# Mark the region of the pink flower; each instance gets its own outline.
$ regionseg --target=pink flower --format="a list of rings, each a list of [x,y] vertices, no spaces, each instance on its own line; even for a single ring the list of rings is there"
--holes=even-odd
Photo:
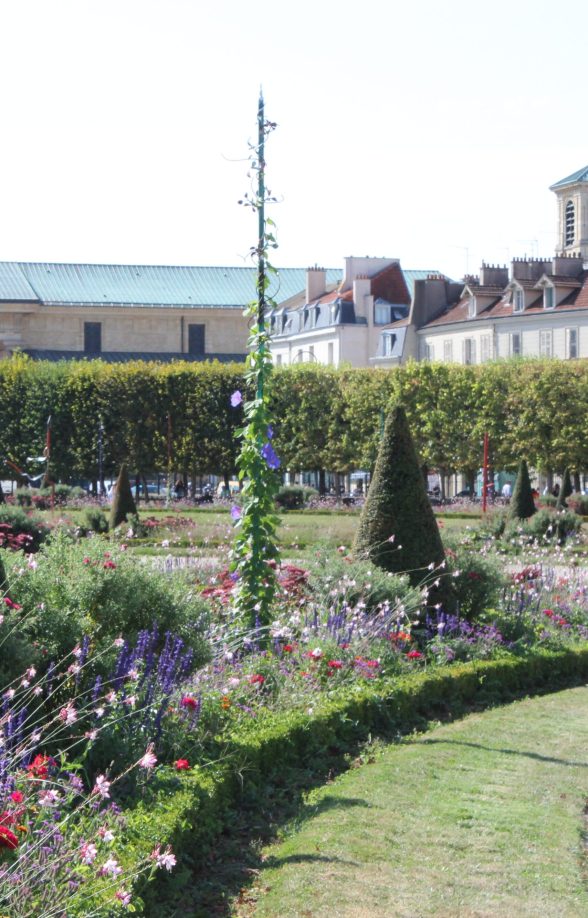
[[[153,752],[153,747],[154,746],[150,745],[147,750],[143,757],[139,760],[138,765],[143,768],[148,770],[153,768],[157,762],[157,758]]]
[[[81,845],[80,850],[80,858],[83,864],[89,865],[93,863],[97,855],[97,848],[95,844],[86,842]]]
[[[122,905],[126,906],[130,905],[131,901],[131,894],[123,889],[120,889],[115,893],[115,897],[120,901]]]
[[[151,859],[156,861],[157,867],[165,868],[169,873],[176,864],[176,858],[172,851],[171,846],[168,845],[164,851],[162,852],[159,845],[154,849],[150,856]]]
[[[59,713],[59,717],[65,725],[71,725],[77,721],[77,713],[71,702],[61,709]]]
[[[105,876],[107,875],[112,876],[117,876],[122,873],[122,869],[115,858],[109,858],[103,865],[99,871],[100,875]]]

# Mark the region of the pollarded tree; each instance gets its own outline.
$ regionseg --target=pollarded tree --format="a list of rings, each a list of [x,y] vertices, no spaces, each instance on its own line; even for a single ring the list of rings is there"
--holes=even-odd
[[[536,512],[526,460],[522,459],[519,464],[515,485],[508,514],[510,519],[528,519]]]
[[[383,569],[398,573],[407,573],[414,584],[435,578],[441,581],[434,594],[434,603],[442,602],[446,608],[454,607],[453,592],[446,573],[429,575],[430,565],[437,569],[445,560],[445,554],[437,523],[427,494],[423,477],[403,407],[398,405],[388,414],[371,484],[360,520],[353,548],[354,555],[359,558],[366,557]]]
[[[114,490],[109,523],[111,531],[127,519],[128,515],[137,514],[135,502],[133,497],[126,465],[123,462]]]

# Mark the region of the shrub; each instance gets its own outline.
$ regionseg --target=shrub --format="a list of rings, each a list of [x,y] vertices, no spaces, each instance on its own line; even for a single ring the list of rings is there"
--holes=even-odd
[[[108,521],[102,510],[96,507],[87,507],[81,513],[79,519],[79,529],[85,533],[89,532],[93,532],[101,534],[108,532]]]
[[[498,601],[502,590],[507,586],[507,580],[494,558],[481,554],[465,541],[451,540],[447,539],[446,544],[446,552],[450,566],[454,573],[453,581],[456,594],[459,615],[470,622],[481,615],[488,609],[494,607]]]
[[[356,560],[351,562],[344,558],[337,556],[322,560],[310,571],[309,582],[311,589],[325,600],[325,606],[330,607],[336,605],[337,601],[344,601],[352,607],[363,601],[367,612],[373,612],[386,603],[393,607],[401,605],[412,612],[421,602],[419,591],[410,585],[408,576],[385,571],[368,561]]]
[[[276,502],[282,509],[289,510],[298,509],[307,505],[310,500],[318,496],[316,489],[306,486],[292,485],[288,485],[280,488],[275,498]]]
[[[537,541],[564,543],[567,538],[578,533],[581,527],[582,521],[578,515],[569,510],[557,513],[552,512],[547,509],[542,509],[529,519],[523,520],[511,520],[506,527],[504,535],[507,540],[519,539],[524,544],[530,544]]]
[[[126,465],[123,463],[114,489],[110,517],[110,528],[114,529],[128,518],[130,514],[137,515],[137,510],[131,488]]]
[[[568,508],[578,514],[584,516],[588,515],[588,496],[581,493],[572,493],[567,499]]]
[[[527,519],[537,512],[534,502],[526,460],[522,459],[519,464],[514,490],[509,510],[509,518],[512,520],[516,519],[521,520]]]
[[[397,405],[388,415],[371,483],[361,516],[353,548],[356,558],[366,558],[386,570],[398,573],[408,572],[414,586],[423,580],[430,565],[439,566],[446,559],[435,516],[427,494],[424,480],[403,408]],[[443,582],[431,597],[433,603],[442,602],[448,609],[453,607],[451,585],[445,577]]]
[[[23,549],[29,552],[36,552],[49,535],[49,529],[40,519],[28,514],[20,507],[3,504],[0,508],[0,546],[19,550]]]
[[[108,647],[122,632],[129,641],[135,640],[138,633],[149,628],[156,622],[162,635],[168,630],[176,633],[202,657],[206,651],[202,635],[207,619],[208,610],[204,602],[183,576],[171,576],[140,564],[122,551],[105,552],[102,541],[74,542],[60,531],[23,570],[22,559],[5,553],[12,598],[23,607],[19,615],[18,637],[25,643],[31,664],[60,658],[87,634],[91,635],[95,652]],[[17,613],[12,611],[4,623],[9,628],[9,619]],[[10,574],[19,568],[19,577]]]
[[[30,508],[32,505],[32,500],[33,490],[29,488],[18,488],[15,493],[15,501],[18,506],[22,507],[26,507]]]

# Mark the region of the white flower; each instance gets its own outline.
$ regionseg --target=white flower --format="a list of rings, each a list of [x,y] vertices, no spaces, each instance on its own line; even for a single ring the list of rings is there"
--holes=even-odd
[[[147,750],[143,757],[138,762],[139,767],[146,769],[151,769],[155,766],[157,762],[157,758],[153,752],[153,747],[154,746],[150,745]]]
[[[99,795],[102,799],[106,799],[110,797],[109,791],[110,789],[110,783],[104,775],[97,776],[93,792]]]
[[[116,638],[113,643],[115,647],[119,648],[123,646],[124,644],[124,639],[121,637]]]
[[[115,837],[114,833],[109,829],[105,827],[101,827],[98,831],[99,835],[103,841],[108,843],[113,841]]]
[[[170,542],[168,539],[164,539],[161,543],[161,547],[166,548],[168,548],[170,544]]]
[[[60,710],[59,714],[59,718],[63,721],[65,725],[71,725],[77,721],[77,713],[75,709],[71,703],[68,703],[65,707]]]
[[[61,799],[61,795],[57,791],[48,789],[42,792],[39,795],[38,801],[40,806],[52,807],[57,805]]]
[[[157,867],[165,868],[169,873],[176,864],[176,858],[172,851],[171,847],[168,845],[166,849],[162,852],[159,846],[156,847],[149,857],[157,862],[156,863]]]
[[[115,858],[109,858],[103,865],[100,870],[100,874],[104,876],[108,875],[113,876],[117,876],[122,873],[122,869]]]

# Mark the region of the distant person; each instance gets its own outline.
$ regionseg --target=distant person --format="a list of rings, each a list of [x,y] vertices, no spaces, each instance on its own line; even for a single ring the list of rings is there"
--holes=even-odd
[[[551,492],[554,497],[559,497],[560,490],[560,486],[557,482],[553,487]]]
[[[175,483],[174,488],[174,492],[176,499],[181,500],[185,495],[185,489],[184,482],[179,478]]]
[[[505,501],[510,501],[512,494],[512,486],[510,482],[505,482],[502,488],[502,496]]]

